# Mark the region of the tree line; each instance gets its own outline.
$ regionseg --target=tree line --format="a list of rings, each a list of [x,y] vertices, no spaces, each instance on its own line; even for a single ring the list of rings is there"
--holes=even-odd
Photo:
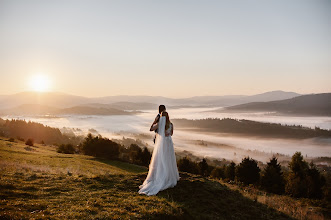
[[[313,129],[299,125],[285,125],[274,123],[260,122],[242,119],[241,120],[229,118],[225,118],[221,119],[217,118],[209,118],[205,119],[192,120],[186,119],[174,119],[173,121],[176,123],[177,127],[198,128],[210,132],[217,132],[238,134],[245,135],[263,136],[270,137],[295,138],[302,138],[325,137],[331,137],[331,130],[327,130],[316,127]]]
[[[195,162],[186,157],[183,158],[178,161],[178,169],[181,171],[228,181],[232,181],[239,184],[256,186],[267,192],[278,194],[286,194],[294,197],[315,198],[320,199],[327,196],[329,193],[326,184],[326,178],[322,175],[313,162],[309,164],[304,160],[302,155],[300,152],[296,152],[292,157],[288,165],[288,170],[284,172],[276,157],[272,157],[263,170],[259,168],[257,161],[249,157],[244,157],[238,165],[232,162],[230,164],[219,167],[210,166],[204,158],[200,162]]]
[[[0,136],[12,138],[16,138],[19,140],[24,141],[30,139],[37,143],[56,144],[65,144],[70,143],[76,145],[81,142],[83,138],[78,136],[69,136],[61,133],[59,129],[48,126],[42,125],[44,124],[29,121],[12,119],[13,120],[4,120],[0,118]]]
[[[126,147],[100,135],[94,136],[90,133],[86,137],[83,142],[75,147],[74,145],[70,144],[62,144],[57,148],[57,152],[62,153],[71,154],[76,153],[80,153],[96,157],[114,160],[119,160],[131,163],[148,167],[151,157],[151,152],[145,146],[143,149],[136,144],[131,144],[130,146]]]

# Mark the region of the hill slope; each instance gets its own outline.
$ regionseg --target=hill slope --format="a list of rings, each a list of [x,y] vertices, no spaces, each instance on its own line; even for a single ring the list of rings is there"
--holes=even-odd
[[[279,101],[263,102],[255,102],[244,104],[228,107],[224,109],[217,110],[218,112],[229,111],[238,111],[242,112],[253,111],[261,111],[276,112],[286,114],[314,115],[319,116],[331,116],[331,93],[324,93],[320,94],[305,95],[301,96]]]
[[[1,174],[0,191],[0,219],[27,218],[49,218],[102,219],[106,218],[119,219],[129,219],[133,218],[144,219],[256,219],[290,219],[288,216],[262,204],[245,197],[238,191],[233,190],[218,181],[209,180],[198,176],[180,173],[181,179],[176,187],[161,192],[156,196],[148,197],[137,193],[139,186],[146,177],[146,168],[117,161],[104,160],[82,155],[68,155],[56,153],[54,147],[38,145],[34,147],[27,147],[22,143],[16,143],[0,140],[0,170]]]

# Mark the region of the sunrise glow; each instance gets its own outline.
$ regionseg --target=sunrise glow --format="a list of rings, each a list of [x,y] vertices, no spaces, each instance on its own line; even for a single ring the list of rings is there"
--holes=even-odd
[[[32,76],[29,81],[29,88],[32,90],[39,92],[44,92],[49,90],[50,88],[50,80],[46,75],[42,74],[37,74],[33,76]]]

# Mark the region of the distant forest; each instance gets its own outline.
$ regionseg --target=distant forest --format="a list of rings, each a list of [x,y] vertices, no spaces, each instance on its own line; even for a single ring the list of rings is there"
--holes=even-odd
[[[60,133],[62,132],[57,128],[50,127],[39,123],[29,121],[28,123],[24,120],[4,120],[0,118],[0,136],[12,138],[16,138],[23,141],[28,139],[32,139],[35,143],[56,144],[68,144],[68,143],[76,145],[80,143],[83,139],[83,137],[75,136],[71,136]]]
[[[220,119],[216,118],[211,118],[207,119],[192,120],[184,119],[174,119],[172,120],[176,128],[199,129],[199,131],[227,133],[254,136],[270,137],[275,138],[297,138],[301,139],[319,137],[331,137],[331,131],[322,129],[316,127],[313,129],[301,126],[302,125],[284,125],[273,123],[266,123],[253,121],[242,119],[242,120],[227,118]]]

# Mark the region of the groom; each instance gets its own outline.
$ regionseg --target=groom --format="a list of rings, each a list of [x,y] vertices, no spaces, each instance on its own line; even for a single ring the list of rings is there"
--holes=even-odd
[[[158,123],[159,120],[162,112],[165,111],[166,111],[166,107],[164,105],[160,105],[159,108],[159,113],[156,117],[152,125],[151,124],[151,128]],[[155,134],[153,141],[155,145],[156,136]],[[158,131],[158,129],[156,129],[155,132],[156,134]]]

